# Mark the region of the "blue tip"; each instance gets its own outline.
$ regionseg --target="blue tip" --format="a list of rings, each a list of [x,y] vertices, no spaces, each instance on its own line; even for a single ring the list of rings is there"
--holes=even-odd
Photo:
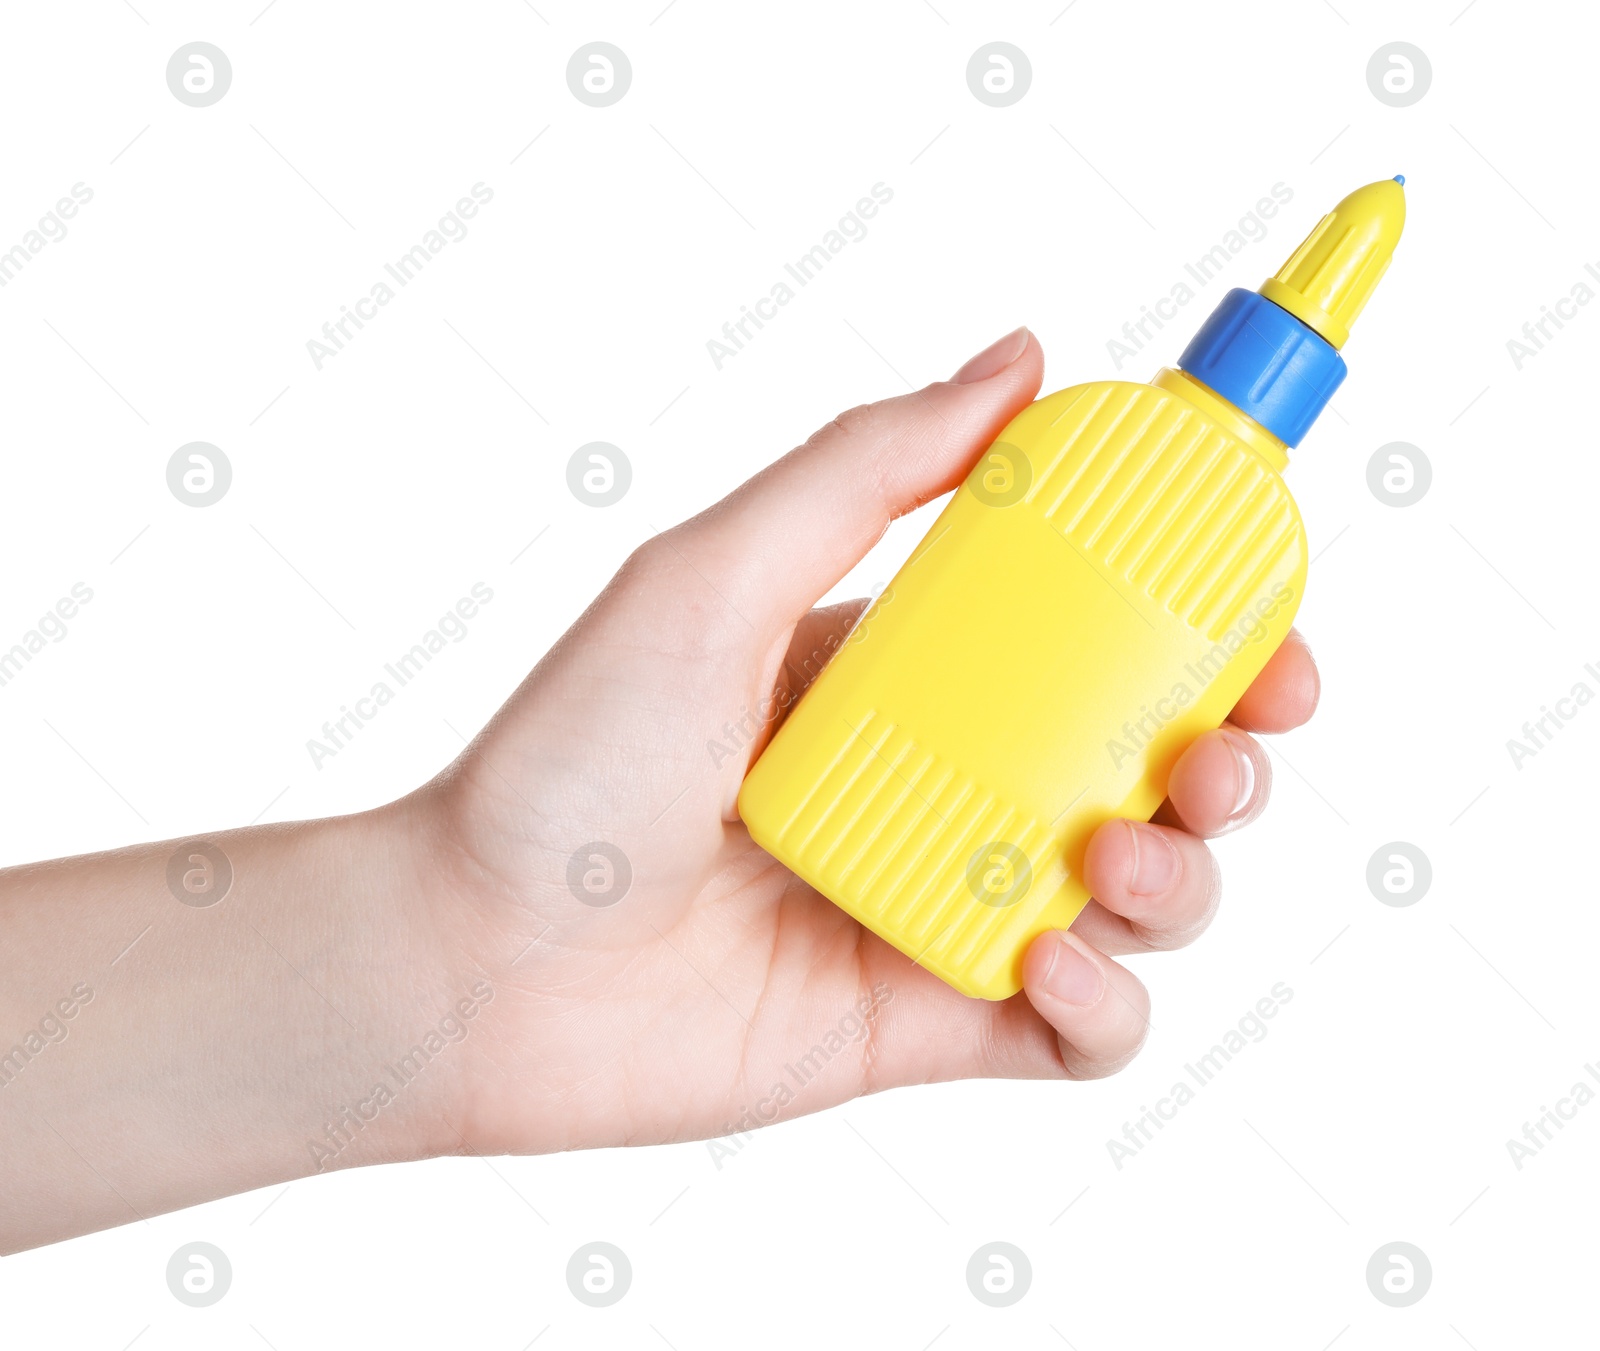
[[[1405,184],[1405,178],[1403,174],[1398,174],[1394,176],[1393,181],[1402,186]]]

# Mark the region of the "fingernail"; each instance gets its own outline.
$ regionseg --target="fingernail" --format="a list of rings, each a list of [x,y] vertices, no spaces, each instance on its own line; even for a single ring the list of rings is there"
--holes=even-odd
[[[1164,832],[1157,828],[1130,821],[1128,825],[1133,845],[1133,857],[1128,886],[1131,894],[1143,896],[1158,895],[1168,890],[1177,880],[1181,864],[1176,848]]]
[[[1104,987],[1104,979],[1098,967],[1063,935],[1058,935],[1052,962],[1043,979],[1043,987],[1048,994],[1065,1003],[1081,1006],[1093,1004],[1100,998]]]
[[[1229,814],[1229,821],[1237,818],[1243,814],[1250,805],[1255,793],[1256,775],[1254,760],[1239,738],[1229,733],[1227,739],[1234,756],[1237,784],[1234,802]]]
[[[960,384],[976,383],[991,377],[1007,367],[1020,356],[1028,342],[1029,330],[1023,326],[1004,336],[967,361],[952,378],[953,383]]]

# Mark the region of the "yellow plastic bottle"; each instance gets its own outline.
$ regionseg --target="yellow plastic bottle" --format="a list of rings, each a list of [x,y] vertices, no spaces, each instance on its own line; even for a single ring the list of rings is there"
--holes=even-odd
[[[762,847],[865,925],[966,995],[999,1000],[1018,991],[1026,946],[1042,931],[1068,927],[1089,899],[1080,870],[1089,835],[1111,817],[1148,819],[1164,799],[1171,766],[1198,734],[1219,726],[1288,632],[1304,591],[1308,549],[1299,511],[1281,477],[1288,454],[1346,374],[1338,349],[1387,266],[1404,224],[1403,177],[1366,185],[1341,201],[1260,291],[1230,290],[1178,361],[1147,385],[1112,381],[1075,386],[1038,400],[1009,423],[751,770],[738,799],[743,822]]]

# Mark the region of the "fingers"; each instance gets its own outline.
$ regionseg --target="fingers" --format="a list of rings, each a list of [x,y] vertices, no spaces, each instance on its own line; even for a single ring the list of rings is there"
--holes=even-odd
[[[1274,733],[1288,731],[1305,723],[1315,710],[1320,696],[1320,679],[1315,661],[1304,639],[1297,630],[1293,629],[1237,704],[1230,719],[1236,725],[1250,731]]]
[[[714,507],[664,536],[739,613],[767,630],[791,625],[862,558],[892,520],[954,487],[1014,415],[1034,398],[1042,380],[1043,351],[1026,329],[1018,329],[969,361],[952,380],[844,413]]]
[[[1314,660],[1299,631],[1292,631],[1236,706],[1231,723],[1198,739],[1179,760],[1169,779],[1169,797],[1152,825],[1128,821],[1107,822],[1091,840],[1084,860],[1085,880],[1095,898],[1073,925],[1076,932],[1105,951],[1117,954],[1181,947],[1193,941],[1213,918],[1220,894],[1219,872],[1211,852],[1195,837],[1225,834],[1254,819],[1265,808],[1272,769],[1263,748],[1244,731],[1283,732],[1303,724],[1316,709],[1321,685]]]
[[[1186,832],[1159,825],[1117,819],[1105,824],[1091,838],[1084,857],[1084,879],[1096,899],[1073,924],[1073,932],[1103,951],[1116,954],[1175,949],[1190,944],[1212,921],[1220,900],[1220,872],[1207,845]]]
[[[1167,824],[1179,824],[1192,833],[1207,838],[1227,834],[1254,820],[1265,807],[1270,791],[1271,765],[1263,748],[1249,735],[1228,723],[1197,738],[1177,761],[1168,780],[1168,800],[1157,817]]]
[[[1134,975],[1072,933],[1049,932],[1036,939],[1024,959],[1024,989],[1031,1004],[1055,1032],[1062,1064],[1073,1078],[1098,1078],[1117,1072],[1133,1059],[1148,1033],[1149,998],[1144,986]]]

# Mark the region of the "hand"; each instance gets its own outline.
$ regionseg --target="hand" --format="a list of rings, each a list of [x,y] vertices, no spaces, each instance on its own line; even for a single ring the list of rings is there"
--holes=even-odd
[[[1158,824],[1111,822],[1091,840],[1084,867],[1096,897],[1068,934],[1044,934],[1025,956],[1025,993],[998,1005],[964,998],[855,923],[753,844],[734,810],[742,776],[798,690],[802,660],[845,633],[864,603],[808,608],[865,554],[893,518],[950,489],[1040,385],[1042,352],[1023,330],[976,356],[948,383],[845,414],[706,513],[642,547],[455,765],[413,795],[359,816],[223,832],[203,841],[232,881],[204,904],[174,889],[196,858],[195,841],[167,841],[0,873],[0,1025],[24,1030],[0,1062],[0,1253],[332,1168],[458,1152],[526,1152],[727,1135],[892,1086],[967,1076],[1091,1077],[1119,1069],[1137,1050],[1147,1026],[1145,988],[1113,956],[1184,945],[1205,927],[1217,903],[1217,873],[1202,839],[1251,820],[1266,802],[1269,762],[1245,730],[1280,731],[1304,721],[1317,701],[1317,672],[1297,637],[1278,650],[1225,727],[1200,738],[1176,765]],[[611,895],[580,886],[599,845],[615,859]]]
[[[1207,926],[1219,901],[1218,867],[1202,840],[1253,820],[1267,802],[1270,761],[1246,730],[1281,732],[1306,720],[1318,700],[1317,670],[1297,634],[1278,650],[1225,727],[1201,737],[1178,762],[1157,824],[1110,822],[1092,838],[1084,868],[1095,898],[1069,932],[1041,935],[1025,957],[1025,993],[998,1005],[964,998],[847,916],[755,846],[734,807],[742,777],[775,728],[775,714],[800,691],[801,659],[844,635],[866,602],[809,608],[864,556],[894,518],[957,486],[980,453],[1041,386],[1042,350],[1022,329],[973,358],[951,381],[845,413],[714,507],[641,547],[450,771],[396,809],[429,823],[433,920],[448,967],[483,971],[496,989],[492,1028],[463,1044],[453,1121],[469,1149],[520,1152],[718,1137],[899,1085],[977,1076],[1084,1078],[1114,1073],[1135,1055],[1147,1030],[1147,990],[1114,956],[1185,946]],[[568,875],[596,868],[595,842],[617,850],[609,879],[615,904],[586,904]]]

